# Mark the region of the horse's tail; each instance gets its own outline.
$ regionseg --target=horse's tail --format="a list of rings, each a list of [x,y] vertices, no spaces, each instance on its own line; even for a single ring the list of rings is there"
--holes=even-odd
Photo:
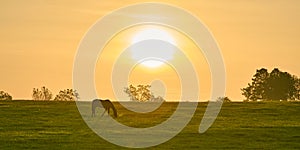
[[[114,106],[112,103],[113,102],[109,102],[111,103],[111,108],[113,109],[114,115],[116,118],[118,117],[116,108]]]

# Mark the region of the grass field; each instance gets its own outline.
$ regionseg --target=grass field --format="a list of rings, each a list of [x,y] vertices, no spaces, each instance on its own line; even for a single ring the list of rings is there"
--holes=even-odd
[[[300,149],[300,102],[257,102],[255,103],[224,103],[221,111],[217,119],[211,128],[203,134],[198,134],[198,127],[206,107],[207,103],[199,103],[196,113],[188,125],[176,136],[172,139],[160,145],[150,148],[153,149]],[[46,102],[38,101],[0,101],[0,150],[9,149],[123,149],[104,140],[97,135],[85,124],[80,115],[74,102],[58,102],[50,101]],[[117,109],[121,115],[117,120],[122,123],[130,126],[139,127],[145,127],[155,125],[166,119],[176,109],[177,103],[164,103],[158,110],[145,115],[135,114],[116,104]]]

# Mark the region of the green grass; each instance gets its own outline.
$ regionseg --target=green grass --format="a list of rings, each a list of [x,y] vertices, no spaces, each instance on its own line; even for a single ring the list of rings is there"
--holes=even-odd
[[[217,119],[209,130],[203,134],[198,134],[198,127],[206,107],[207,103],[200,103],[194,116],[188,125],[176,136],[172,139],[158,146],[151,147],[151,149],[300,149],[300,103],[284,102],[259,102],[255,103],[225,103]],[[0,101],[0,149],[78,149],[123,149],[104,140],[97,135],[85,124],[80,115],[74,102],[61,102],[21,101]],[[168,118],[176,108],[177,103],[165,103],[157,110],[148,114],[136,114],[126,110],[118,104],[116,106],[121,116],[117,120],[122,123],[130,126],[139,127],[146,127],[158,124]]]

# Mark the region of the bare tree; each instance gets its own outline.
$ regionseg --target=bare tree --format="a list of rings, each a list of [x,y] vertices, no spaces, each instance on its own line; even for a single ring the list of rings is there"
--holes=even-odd
[[[38,88],[33,88],[33,92],[32,97],[33,100],[51,100],[52,98],[52,93],[49,89],[44,86],[43,87],[42,86],[40,91]]]

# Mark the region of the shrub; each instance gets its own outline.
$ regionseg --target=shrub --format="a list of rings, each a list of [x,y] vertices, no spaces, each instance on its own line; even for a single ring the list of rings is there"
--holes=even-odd
[[[51,100],[52,98],[52,94],[50,90],[44,86],[40,89],[42,90],[40,90],[37,88],[33,88],[33,92],[32,97],[33,100]]]
[[[75,91],[77,90],[69,89],[63,89],[65,90],[61,90],[55,97],[54,100],[57,101],[74,101],[78,99],[79,99],[79,94]]]
[[[0,91],[0,100],[12,100],[12,96],[6,92],[2,91]]]

